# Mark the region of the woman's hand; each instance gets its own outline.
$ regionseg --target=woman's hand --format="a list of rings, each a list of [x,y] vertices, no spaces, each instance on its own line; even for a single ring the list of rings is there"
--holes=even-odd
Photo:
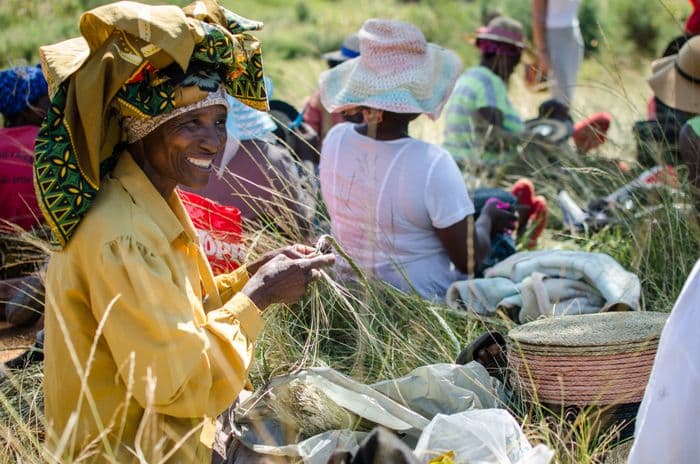
[[[497,201],[491,203],[487,203],[482,210],[481,215],[486,215],[490,220],[490,237],[498,233],[514,229],[516,225],[516,217],[514,213],[508,209],[499,208]]]
[[[549,73],[550,69],[550,64],[548,51],[546,49],[538,50],[537,57],[536,67],[538,74],[538,78],[536,82],[540,82],[540,76],[546,79]]]
[[[335,258],[334,254],[316,254],[314,249],[300,245],[289,247],[281,249],[279,253],[259,267],[242,290],[255,304],[258,308],[263,309],[272,304],[276,303],[291,304],[297,302],[304,294],[310,282],[317,280],[321,275],[319,269],[335,264]]]
[[[251,276],[257,272],[259,268],[280,254],[294,259],[299,258],[311,257],[316,254],[316,250],[312,247],[300,244],[295,244],[293,245],[289,245],[266,253],[253,262],[248,264],[246,268],[248,272]]]

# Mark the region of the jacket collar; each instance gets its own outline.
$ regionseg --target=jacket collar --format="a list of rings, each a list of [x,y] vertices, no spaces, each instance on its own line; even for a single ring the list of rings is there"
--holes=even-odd
[[[130,153],[124,151],[114,169],[113,175],[124,187],[138,206],[149,212],[151,218],[162,231],[170,243],[183,234],[192,242],[198,243],[198,237],[195,229],[176,191],[175,190],[167,201],[163,198],[145,174],[137,164]]]

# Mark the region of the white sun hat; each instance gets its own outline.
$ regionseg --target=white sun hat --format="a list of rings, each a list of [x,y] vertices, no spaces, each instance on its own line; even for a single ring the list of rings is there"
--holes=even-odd
[[[360,106],[400,113],[426,114],[434,120],[438,117],[461,71],[461,61],[454,52],[426,41],[422,32],[412,24],[395,20],[370,19],[365,22],[359,32],[360,46],[360,56],[345,62],[321,74],[319,81],[322,103],[329,112],[337,112]]]

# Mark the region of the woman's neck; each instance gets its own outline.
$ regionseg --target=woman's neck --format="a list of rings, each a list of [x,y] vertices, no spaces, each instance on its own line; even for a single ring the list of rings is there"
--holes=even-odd
[[[370,128],[368,124],[364,123],[355,125],[355,130],[360,134],[374,138],[377,140],[387,141],[396,140],[409,137],[408,128],[408,124],[400,125],[395,125],[380,123],[376,125],[376,130],[375,134],[371,134]]]

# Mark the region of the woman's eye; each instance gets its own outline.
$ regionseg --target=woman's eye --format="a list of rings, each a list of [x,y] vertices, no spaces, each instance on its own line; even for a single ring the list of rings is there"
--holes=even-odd
[[[201,124],[200,123],[199,119],[192,119],[185,122],[184,125],[188,127],[197,127]]]

